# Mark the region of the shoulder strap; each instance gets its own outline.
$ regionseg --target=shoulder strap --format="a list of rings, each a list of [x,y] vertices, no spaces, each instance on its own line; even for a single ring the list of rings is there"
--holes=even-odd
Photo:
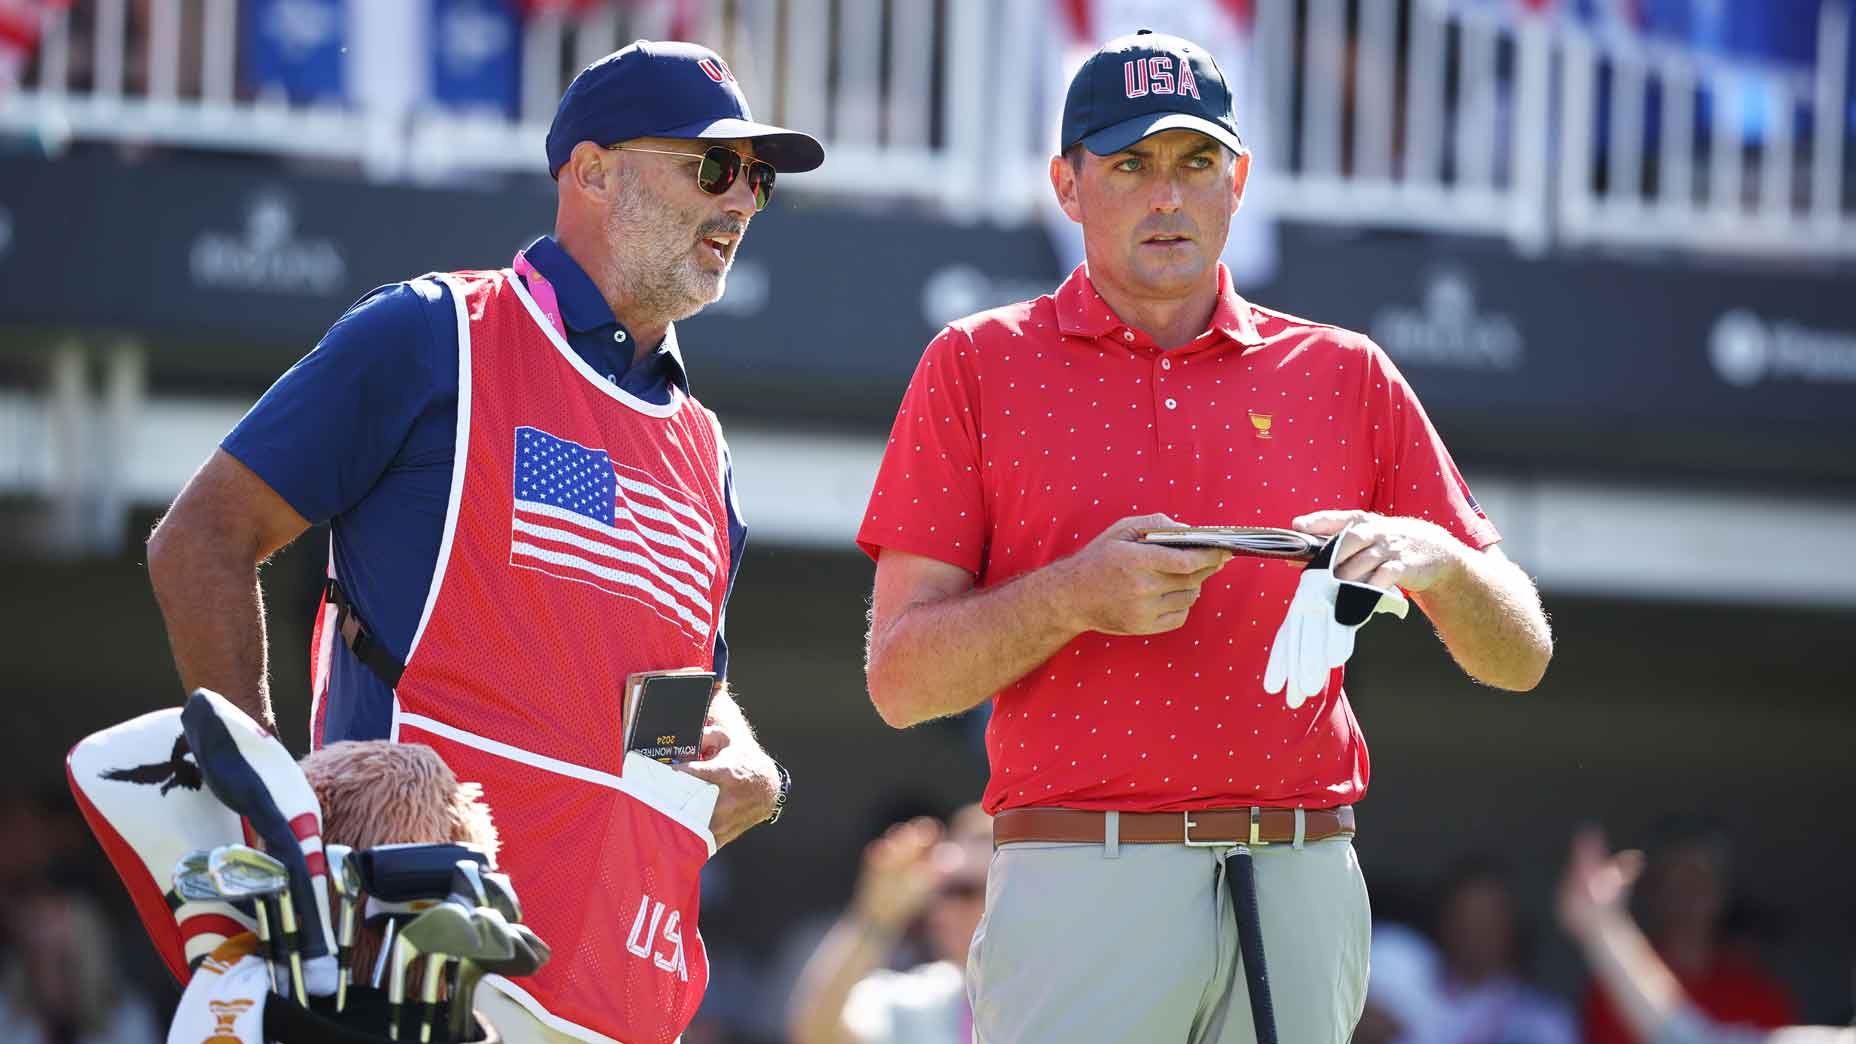
[[[386,648],[360,618],[353,604],[335,578],[330,577],[327,581],[325,596],[329,604],[337,608],[335,625],[342,640],[359,661],[391,689],[396,689],[405,669],[404,664]]]

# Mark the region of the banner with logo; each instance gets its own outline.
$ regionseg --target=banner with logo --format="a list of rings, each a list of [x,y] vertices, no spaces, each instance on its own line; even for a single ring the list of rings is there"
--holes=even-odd
[[[1725,436],[1751,428],[1773,432],[1856,431],[1856,299],[1839,289],[1849,278],[1772,268],[1629,261],[1580,255],[1523,260],[1497,242],[1411,238],[1357,239],[1307,232],[1287,239],[1280,278],[1253,294],[1259,302],[1368,333],[1399,363],[1431,410],[1498,426],[1551,425],[1665,433],[1679,431]]]
[[[1851,473],[1846,447],[1856,438],[1856,300],[1849,272],[1558,255],[1522,260],[1499,242],[1422,236],[1352,237],[1293,225],[1282,230],[1278,275],[1239,288],[1258,304],[1369,333],[1405,372],[1460,454],[1561,455],[1581,443],[1594,461],[1648,459],[1776,471],[1829,460],[1835,474]],[[36,348],[48,325],[130,331],[161,351],[185,351],[236,372],[277,373],[309,347],[352,301],[372,287],[432,270],[500,265],[553,222],[554,194],[546,178],[518,179],[489,192],[277,175],[182,161],[140,164],[132,177],[97,162],[54,162],[0,157],[0,348]],[[678,326],[697,390],[711,404],[875,428],[886,427],[924,345],[950,319],[1050,291],[1064,274],[1040,228],[972,226],[837,207],[792,190],[754,220],[720,302]]]

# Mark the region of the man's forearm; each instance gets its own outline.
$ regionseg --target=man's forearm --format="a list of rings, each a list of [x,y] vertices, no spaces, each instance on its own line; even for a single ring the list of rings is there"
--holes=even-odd
[[[852,990],[865,976],[880,968],[899,937],[899,929],[879,925],[851,909],[832,926],[801,973],[790,1001],[788,1033],[794,1044],[845,1044],[850,1036],[845,1027],[844,1008]]]
[[[226,555],[209,541],[188,540],[158,531],[149,543],[148,566],[152,585],[165,622],[175,664],[185,691],[203,687],[219,692],[273,731],[275,723],[268,693],[266,639],[262,593],[253,563]]]
[[[1530,578],[1511,560],[1465,549],[1462,571],[1453,579],[1429,588],[1415,596],[1459,666],[1474,679],[1504,689],[1524,692],[1538,684],[1552,655],[1552,638],[1538,594]]]
[[[899,728],[966,711],[1036,669],[1082,631],[1072,621],[1071,607],[1062,603],[1059,562],[987,590],[977,590],[907,608],[880,634],[872,630],[866,674],[873,702],[886,722]]]
[[[1612,911],[1599,915],[1577,940],[1590,968],[1634,1035],[1645,1041],[1655,1039],[1666,1022],[1681,1010],[1686,999],[1681,987],[1632,920],[1623,912]]]

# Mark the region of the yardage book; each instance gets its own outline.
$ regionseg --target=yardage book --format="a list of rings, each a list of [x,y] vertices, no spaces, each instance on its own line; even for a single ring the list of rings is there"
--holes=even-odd
[[[698,760],[703,730],[717,678],[714,673],[695,669],[677,669],[634,673],[628,676],[625,691],[623,726],[626,752],[636,752],[666,764]]]
[[[1328,538],[1283,528],[1246,526],[1193,526],[1142,530],[1137,535],[1138,541],[1182,548],[1216,548],[1228,550],[1238,555],[1304,561],[1312,559],[1327,542]]]

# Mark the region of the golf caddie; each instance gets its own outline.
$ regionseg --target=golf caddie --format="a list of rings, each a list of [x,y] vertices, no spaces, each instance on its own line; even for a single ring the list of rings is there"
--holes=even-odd
[[[700,868],[717,847],[779,814],[786,774],[762,748],[724,683],[713,694],[697,760],[673,768],[625,751],[621,701],[630,675],[689,668],[727,675],[724,611],[745,542],[722,426],[693,396],[674,324],[718,299],[751,219],[770,201],[777,175],[817,168],[824,151],[811,136],[754,121],[736,78],[718,54],[693,44],[638,41],[586,67],[565,91],[546,140],[547,169],[557,184],[556,226],[499,269],[433,274],[378,288],[349,309],[313,350],[278,380],[191,480],[149,541],[149,567],[184,686],[214,688],[269,723],[264,624],[255,566],[315,522],[330,524],[328,584],[313,643],[312,743],[381,738],[431,745],[462,779],[479,782],[502,827],[502,866],[522,885],[531,924],[553,946],[554,960],[521,985],[491,976],[478,1006],[510,1041],[588,1040],[646,1044],[674,1041],[697,1009],[709,974],[697,923]]]

